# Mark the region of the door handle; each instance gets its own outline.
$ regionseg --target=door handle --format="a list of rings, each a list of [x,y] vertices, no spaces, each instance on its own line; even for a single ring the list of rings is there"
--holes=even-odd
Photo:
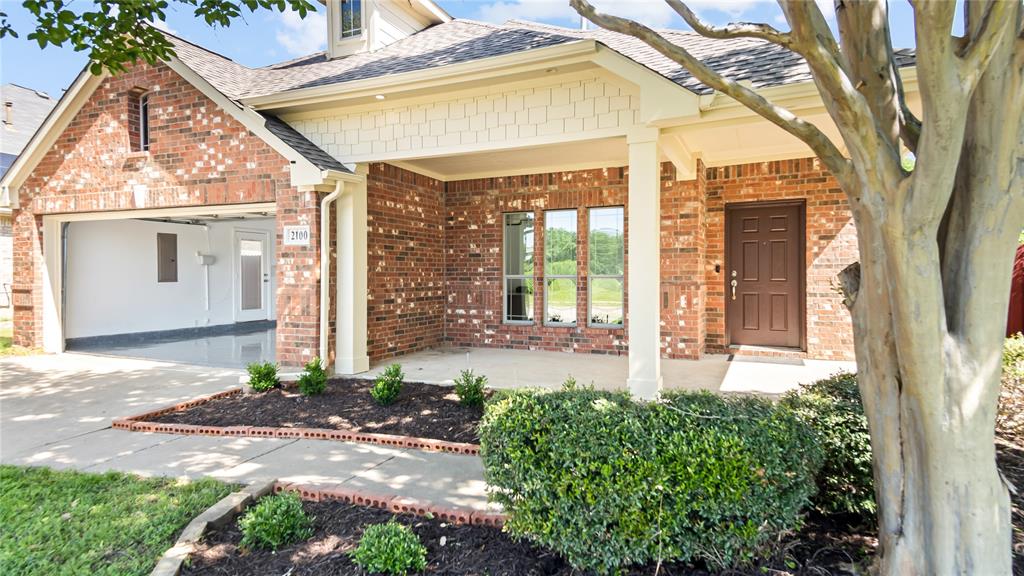
[[[736,300],[736,294],[737,280],[734,279],[730,282],[731,286],[731,296],[732,300]]]

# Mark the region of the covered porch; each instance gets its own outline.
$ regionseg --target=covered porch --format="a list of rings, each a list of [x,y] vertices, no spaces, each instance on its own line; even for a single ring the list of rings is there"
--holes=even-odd
[[[579,385],[590,385],[603,390],[620,390],[626,387],[629,366],[627,355],[618,356],[527,350],[449,347],[416,352],[398,358],[375,363],[369,371],[356,376],[360,378],[373,379],[391,363],[400,363],[408,381],[451,385],[462,370],[469,369],[486,376],[490,387],[500,389],[531,387],[558,389],[569,376],[574,377]],[[729,355],[706,355],[699,360],[661,359],[661,372],[664,390],[703,390],[715,392],[779,395],[804,383],[812,382],[842,371],[856,371],[856,362]]]

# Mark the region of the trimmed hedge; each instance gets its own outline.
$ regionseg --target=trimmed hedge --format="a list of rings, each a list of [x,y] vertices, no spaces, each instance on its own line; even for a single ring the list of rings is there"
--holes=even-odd
[[[823,451],[827,456],[818,475],[818,492],[813,500],[815,507],[823,513],[845,513],[860,516],[865,523],[873,521],[876,508],[873,483],[872,453],[867,419],[864,413],[855,373],[840,373],[805,386],[784,396],[782,404],[794,411],[813,429]]]
[[[802,510],[813,494],[822,456],[810,430],[789,410],[765,400],[747,397],[723,397],[705,393],[670,393],[657,403],[637,403],[624,394],[584,390],[553,392],[522,390],[502,393],[489,403],[481,425],[481,441],[486,480],[493,488],[492,496],[510,516],[505,529],[557,551],[577,568],[611,574],[624,566],[661,561],[702,559],[715,568],[743,565],[768,553],[771,545],[785,531],[800,527]]]

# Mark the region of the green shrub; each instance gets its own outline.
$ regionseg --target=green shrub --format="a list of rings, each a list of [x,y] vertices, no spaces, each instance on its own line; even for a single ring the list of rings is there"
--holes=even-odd
[[[298,388],[302,394],[308,396],[322,394],[326,388],[327,376],[319,357],[315,357],[304,366],[304,370],[298,380]]]
[[[767,554],[779,535],[800,525],[801,511],[815,490],[814,475],[820,466],[821,454],[809,429],[790,410],[759,398],[721,397],[706,393],[668,393],[661,402],[637,403],[624,394],[586,390],[556,392],[521,390],[500,395],[488,403],[481,426],[481,441],[486,480],[492,488],[492,496],[510,515],[505,530],[553,549],[579,569],[610,573],[628,565],[671,560],[687,561],[703,559],[716,568],[742,565]]]
[[[1024,440],[1024,335],[1020,333],[1006,339],[1003,347],[1001,388],[998,407],[996,425],[996,432],[1001,437],[1019,443]]]
[[[247,369],[249,376],[249,385],[255,392],[264,392],[279,386],[278,372],[278,368],[277,364],[269,362],[263,363],[252,363],[248,364]]]
[[[797,413],[813,430],[826,457],[817,478],[818,492],[813,501],[816,508],[825,513],[846,513],[861,516],[866,523],[872,521],[876,508],[873,485],[872,454],[867,420],[863,408],[855,374],[841,373],[799,388],[783,397],[782,403]]]
[[[261,548],[273,550],[308,538],[313,535],[312,521],[305,513],[299,496],[293,493],[281,493],[263,498],[253,506],[240,518],[238,525],[243,535],[240,546],[247,548]]]
[[[380,573],[394,575],[405,575],[410,572],[422,572],[426,567],[426,549],[412,530],[407,526],[397,523],[393,519],[387,523],[374,525],[367,527],[356,549],[351,552],[354,562],[370,573]]]
[[[378,404],[385,406],[392,404],[397,398],[401,391],[403,385],[404,375],[399,364],[396,363],[389,366],[377,378],[371,389],[371,395]]]
[[[472,370],[463,370],[455,381],[455,390],[462,404],[468,406],[482,406],[485,398],[485,390],[487,382],[486,376],[482,375],[475,375]]]

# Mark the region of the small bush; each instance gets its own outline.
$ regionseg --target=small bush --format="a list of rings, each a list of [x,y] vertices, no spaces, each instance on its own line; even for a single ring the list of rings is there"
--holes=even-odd
[[[246,512],[239,521],[238,525],[243,535],[240,546],[247,548],[261,548],[273,550],[308,538],[313,535],[312,521],[305,512],[299,496],[293,493],[281,493],[263,498]]]
[[[249,385],[255,392],[264,392],[279,386],[278,372],[278,368],[277,364],[269,362],[263,363],[251,363],[246,367],[249,375]]]
[[[781,402],[797,413],[813,430],[826,457],[817,478],[818,492],[813,501],[816,508],[825,513],[845,513],[860,516],[866,523],[872,521],[876,508],[873,483],[872,455],[868,425],[861,401],[855,374],[842,373],[804,386],[798,390],[788,393]]]
[[[321,394],[326,390],[327,376],[319,357],[315,357],[304,366],[304,370],[298,380],[298,388],[302,394],[308,396]]]
[[[405,575],[411,572],[422,572],[426,567],[426,549],[410,528],[392,520],[387,523],[374,525],[366,528],[357,548],[351,552],[354,562],[370,573],[380,573],[394,575]]]
[[[371,389],[371,395],[378,404],[385,406],[392,404],[397,398],[401,391],[404,379],[404,374],[401,369],[400,365],[396,363],[387,367],[383,373],[379,375]]]
[[[482,375],[475,375],[472,370],[463,370],[455,381],[455,390],[460,400],[460,403],[467,406],[482,406],[485,398],[485,390],[487,382],[486,376]]]
[[[1006,339],[1003,347],[1001,390],[997,412],[996,431],[999,436],[1020,443],[1024,438],[1024,335],[1020,333]]]
[[[782,533],[800,526],[801,511],[815,490],[814,478],[822,457],[811,431],[788,409],[759,398],[721,397],[705,393],[669,393],[661,402],[637,403],[624,394],[586,390],[550,392],[518,390],[497,397],[488,403],[480,431],[485,474],[494,498],[510,516],[505,530],[555,550],[579,569],[611,574],[628,565],[662,561],[703,559],[716,568],[742,565],[767,554]]]

